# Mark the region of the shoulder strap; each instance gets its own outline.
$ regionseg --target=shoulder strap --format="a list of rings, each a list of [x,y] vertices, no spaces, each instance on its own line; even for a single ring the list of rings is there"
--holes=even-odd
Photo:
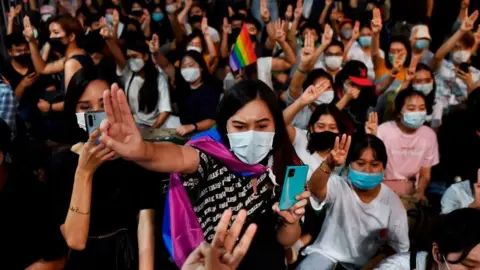
[[[416,248],[412,248],[410,252],[410,270],[416,270],[416,264],[417,252]]]

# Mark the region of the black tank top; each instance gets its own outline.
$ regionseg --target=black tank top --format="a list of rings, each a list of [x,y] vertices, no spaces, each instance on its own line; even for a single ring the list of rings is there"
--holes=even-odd
[[[95,66],[93,61],[90,55],[86,54],[78,54],[80,55],[75,55],[65,60],[65,62],[69,60],[70,59],[74,59],[78,62],[79,62],[82,67],[82,68],[89,69],[94,67]],[[62,84],[62,93],[65,94],[68,89],[68,86],[65,85],[65,75],[63,71],[61,78]],[[72,77],[75,76],[76,72]]]

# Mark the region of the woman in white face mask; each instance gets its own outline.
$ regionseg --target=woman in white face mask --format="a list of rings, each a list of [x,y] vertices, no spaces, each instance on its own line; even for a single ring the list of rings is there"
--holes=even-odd
[[[196,51],[192,50],[186,52],[181,61],[179,76],[182,78],[177,80],[175,91],[178,93],[176,101],[179,111],[179,116],[181,124],[177,129],[177,134],[182,136],[193,133],[207,130],[214,126],[216,122],[217,108],[220,96],[221,89],[216,80],[209,72],[205,62],[201,54]]]
[[[429,66],[420,63],[417,66],[414,77],[411,82],[413,89],[423,93],[425,96],[426,107],[427,111],[426,122],[433,128],[439,128],[441,124],[443,113],[443,104],[436,99],[436,84],[434,76],[432,71]]]
[[[123,82],[130,107],[136,122],[138,125],[156,128],[163,127],[172,110],[170,100],[167,75],[160,66],[154,64],[148,47],[145,41],[142,34],[136,34],[129,37],[126,43],[127,44],[126,59],[115,40],[104,33],[109,31],[108,30],[105,26],[101,32],[104,36],[107,44],[111,51],[117,65],[117,75],[121,77]]]
[[[327,47],[325,50],[324,55],[324,63],[319,67],[323,68],[334,78],[342,68],[343,60],[344,48],[343,44],[337,41],[333,40]]]
[[[203,134],[183,147],[169,143],[149,143],[143,141],[129,113],[121,115],[120,111],[129,110],[124,104],[125,96],[122,91],[114,89],[104,95],[108,119],[102,127],[102,142],[113,148],[116,153],[149,169],[164,172],[175,172],[171,177],[171,181],[177,184],[177,188],[184,188],[196,194],[191,202],[193,207],[185,208],[198,218],[199,231],[175,232],[172,238],[197,237],[196,244],[200,244],[202,238],[211,243],[215,232],[215,226],[224,209],[231,209],[234,217],[244,207],[247,211],[246,224],[256,223],[257,232],[247,253],[242,262],[231,262],[231,269],[285,269],[284,247],[289,247],[297,241],[301,232],[299,221],[303,215],[309,192],[303,192],[296,197],[299,202],[288,210],[280,211],[277,202],[279,198],[287,166],[294,164],[293,151],[287,135],[280,106],[275,95],[265,83],[258,81],[245,80],[234,85],[225,95],[219,108],[217,128]],[[231,252],[230,245],[225,245],[227,253]],[[122,130],[118,129],[119,125],[125,126]],[[170,213],[170,218],[174,218],[174,213]],[[231,226],[230,230],[240,229]]]
[[[478,11],[475,11],[472,15],[466,16],[462,23],[460,28],[437,50],[432,64],[432,68],[435,72],[438,89],[438,94],[437,99],[444,100],[447,108],[464,102],[470,92],[475,88],[475,84],[479,81],[480,75],[480,71],[468,64],[474,48],[478,45],[472,33],[475,22],[478,17]],[[450,59],[444,59],[450,53]]]
[[[53,155],[50,165],[46,169],[46,177],[51,188],[53,202],[56,206],[53,220],[57,220],[56,228],[61,228],[62,234],[70,250],[66,268],[73,269],[126,269],[140,261],[153,266],[153,257],[139,250],[153,250],[153,204],[147,201],[155,196],[148,191],[154,188],[148,184],[148,179],[157,178],[155,174],[140,168],[132,162],[114,158],[115,153],[99,141],[100,132],[97,130],[88,135],[85,126],[89,124],[90,117],[84,117],[87,112],[100,112],[104,110],[103,93],[110,85],[91,70],[82,69],[72,80],[71,87],[65,98],[65,112],[71,144],[75,144],[72,148]]]
[[[207,65],[209,73],[213,73],[215,71],[218,65],[218,58],[217,51],[214,44],[208,31],[208,25],[205,19],[202,23],[202,31],[195,29],[193,31],[187,38],[186,44],[186,51],[195,51],[202,54],[203,58]],[[178,68],[179,63],[175,64]]]
[[[435,228],[428,232],[432,240],[431,249],[423,251],[419,250],[414,250],[410,252],[402,253],[397,254],[386,259],[376,266],[375,270],[394,269],[409,270],[407,269],[428,270],[469,270],[480,269],[480,234],[478,229],[480,225],[480,211],[477,209],[465,208],[457,210],[445,215],[440,216],[438,222],[435,223]]]

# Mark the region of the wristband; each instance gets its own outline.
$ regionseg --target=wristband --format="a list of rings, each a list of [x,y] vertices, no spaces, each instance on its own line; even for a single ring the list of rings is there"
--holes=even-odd
[[[53,103],[50,103],[49,113],[50,112],[54,111],[53,110]]]
[[[308,72],[303,70],[298,66],[297,67],[297,71],[303,74],[308,74]]]
[[[194,125],[194,132],[198,131],[198,127],[196,123],[191,124]]]

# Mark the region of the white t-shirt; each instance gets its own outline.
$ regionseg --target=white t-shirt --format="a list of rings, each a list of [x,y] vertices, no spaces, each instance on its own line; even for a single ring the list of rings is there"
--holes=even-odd
[[[373,269],[376,270],[410,270],[410,252],[405,252],[403,253],[399,253],[389,257],[384,260]],[[417,252],[416,259],[416,270],[426,270],[427,260],[427,252],[423,251]]]
[[[473,203],[474,199],[471,188],[471,182],[468,180],[452,184],[445,192],[441,200],[441,205],[442,209],[441,210],[442,214],[447,214],[455,210],[463,208],[467,208],[469,205]]]
[[[332,174],[329,179],[327,186],[327,195],[325,201],[329,206],[321,231],[314,243],[305,250],[306,255],[317,252],[327,257],[334,262],[342,263],[342,266],[349,268],[359,268],[365,265],[376,253],[380,247],[386,243],[397,252],[405,252],[409,250],[408,226],[407,214],[404,207],[398,196],[389,188],[382,183],[380,192],[374,200],[367,204],[362,202],[347,179]]]
[[[138,100],[138,94],[145,80],[141,77],[136,75],[132,72],[127,64],[122,72],[117,66],[117,75],[120,76],[125,88],[125,92],[133,115],[136,123],[144,125],[151,126],[155,123],[156,119],[161,112],[172,112],[171,106],[167,79],[167,76],[161,68],[157,67],[159,73],[158,78],[158,100],[156,109],[149,113],[146,113],[140,110]]]
[[[220,37],[218,31],[214,28],[209,26],[209,34],[214,44],[220,42]],[[193,31],[191,25],[188,23],[186,23],[185,26],[185,28],[187,35],[190,35],[192,32]]]
[[[350,61],[351,60],[356,60],[364,63],[366,66],[368,70],[368,78],[373,81],[375,80],[375,72],[373,63],[371,55],[367,55],[362,49],[358,42],[355,42],[350,49],[347,55],[347,59]],[[380,57],[385,58],[383,50],[380,50]]]

